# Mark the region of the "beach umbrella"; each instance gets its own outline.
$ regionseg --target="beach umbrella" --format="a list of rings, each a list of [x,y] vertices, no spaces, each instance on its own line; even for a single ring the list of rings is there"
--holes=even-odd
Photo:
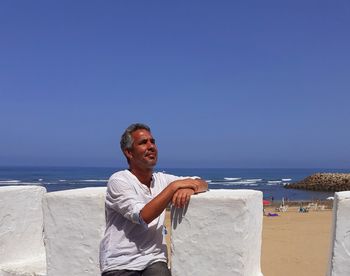
[[[267,200],[263,200],[263,205],[265,206],[266,205],[270,205],[271,203],[271,202]]]

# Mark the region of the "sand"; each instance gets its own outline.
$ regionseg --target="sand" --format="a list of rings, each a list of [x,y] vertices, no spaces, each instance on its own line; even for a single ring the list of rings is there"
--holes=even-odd
[[[307,213],[299,213],[297,207],[289,207],[286,212],[277,212],[272,208],[267,208],[266,212],[274,212],[280,215],[276,217],[268,217],[264,216],[263,221],[262,248],[262,256],[261,265],[264,276],[305,276],[318,276],[326,274],[328,263],[331,232],[332,211],[328,209],[320,211],[311,211]],[[169,213],[167,213],[166,226],[170,230],[170,224]],[[168,248],[170,248],[168,238]]]
[[[264,217],[263,226],[262,253],[262,271],[265,276],[275,276],[279,275],[290,276],[294,275],[303,276],[316,276],[325,275],[327,271],[331,238],[331,230],[332,210],[315,211],[311,211],[307,213],[299,213],[296,206],[293,208],[289,208],[287,212],[279,213],[279,217]]]

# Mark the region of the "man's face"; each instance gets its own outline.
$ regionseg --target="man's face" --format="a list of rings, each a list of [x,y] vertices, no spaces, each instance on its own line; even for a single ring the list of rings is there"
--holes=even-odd
[[[156,143],[155,145],[155,140],[150,132],[144,129],[135,130],[131,135],[134,141],[131,148],[126,150],[125,153],[128,156],[130,164],[132,164],[142,168],[152,168],[156,165],[157,161],[157,152],[158,154]]]

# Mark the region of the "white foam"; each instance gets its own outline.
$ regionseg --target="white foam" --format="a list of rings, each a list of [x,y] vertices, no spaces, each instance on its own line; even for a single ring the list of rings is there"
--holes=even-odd
[[[1,179],[0,184],[10,184],[21,183],[21,181],[19,180],[2,180]]]
[[[277,184],[283,182],[281,180],[278,180],[274,181],[268,181],[269,184]]]
[[[201,179],[201,177],[197,176],[179,176],[180,178],[185,179],[189,178],[194,179]]]
[[[17,182],[19,183],[15,182],[0,182],[0,185],[11,185],[16,186],[16,184],[19,186],[23,185],[24,186],[28,185],[31,186],[29,185],[36,186],[41,186],[41,183],[37,182]]]
[[[224,177],[225,180],[233,181],[235,180],[239,180],[242,178],[234,178],[228,177]]]
[[[226,181],[224,182],[212,182],[209,184],[214,185],[222,185],[227,186],[242,185],[246,185],[251,184],[251,182],[235,181]]]
[[[255,181],[251,181],[243,180],[241,181],[228,181],[220,182],[222,181],[216,182],[212,182],[209,184],[214,185],[232,186],[236,186],[240,185],[247,186],[258,186],[258,185]]]
[[[105,179],[88,179],[86,180],[80,180],[78,181],[85,182],[106,182],[109,180]]]
[[[236,181],[232,182],[223,182],[219,184],[226,185],[244,185],[251,184],[251,182],[239,181]]]
[[[242,185],[246,184],[247,185],[256,183],[256,181],[250,180],[241,180],[243,181],[239,181],[235,183],[244,184]]]
[[[282,179],[282,181],[289,181],[293,180],[289,178],[286,178]]]

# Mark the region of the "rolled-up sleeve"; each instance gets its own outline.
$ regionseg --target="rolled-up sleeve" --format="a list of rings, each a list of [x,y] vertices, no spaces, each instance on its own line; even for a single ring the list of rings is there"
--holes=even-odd
[[[145,225],[145,223],[142,219],[140,215],[141,210],[142,210],[146,203],[141,201],[137,197],[137,195],[134,187],[128,183],[122,180],[118,179],[110,179],[108,183],[107,189],[106,202],[106,207],[114,210],[122,215],[126,218],[134,223]]]

